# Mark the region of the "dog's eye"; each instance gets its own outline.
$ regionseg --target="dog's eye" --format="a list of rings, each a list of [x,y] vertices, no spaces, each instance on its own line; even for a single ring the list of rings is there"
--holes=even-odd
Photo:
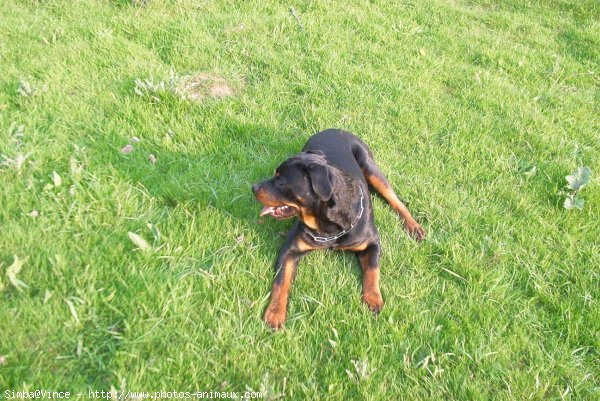
[[[281,186],[281,184],[282,186],[284,181],[281,175],[277,175],[275,178],[275,180],[276,184]]]

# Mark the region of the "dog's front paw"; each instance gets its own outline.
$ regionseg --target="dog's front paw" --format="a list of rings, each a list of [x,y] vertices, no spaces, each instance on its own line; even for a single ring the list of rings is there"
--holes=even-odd
[[[425,239],[426,234],[425,230],[415,221],[413,220],[411,221],[406,221],[404,224],[405,228],[409,235],[418,241],[421,241]]]
[[[368,292],[364,293],[362,297],[363,301],[369,308],[374,314],[378,314],[382,310],[384,303],[380,292]]]
[[[286,315],[286,311],[285,307],[282,307],[278,305],[269,305],[264,315],[264,319],[271,328],[276,330],[280,329],[283,325],[285,321]]]

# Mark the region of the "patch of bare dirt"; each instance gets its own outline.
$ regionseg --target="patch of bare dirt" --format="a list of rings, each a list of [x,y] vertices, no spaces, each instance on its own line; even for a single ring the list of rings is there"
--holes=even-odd
[[[233,86],[228,83],[225,79],[217,75],[210,73],[199,73],[192,76],[187,76],[181,77],[176,88],[176,92],[183,98],[200,102],[209,99],[215,99],[233,96],[235,93]]]

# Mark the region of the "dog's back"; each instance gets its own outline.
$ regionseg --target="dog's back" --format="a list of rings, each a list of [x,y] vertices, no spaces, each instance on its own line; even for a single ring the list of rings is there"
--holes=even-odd
[[[303,151],[321,151],[325,156],[328,162],[336,167],[341,169],[354,176],[364,182],[365,180],[363,173],[354,155],[357,147],[362,147],[366,148],[366,145],[356,136],[348,132],[337,129],[327,129],[316,134],[311,137],[304,146]]]

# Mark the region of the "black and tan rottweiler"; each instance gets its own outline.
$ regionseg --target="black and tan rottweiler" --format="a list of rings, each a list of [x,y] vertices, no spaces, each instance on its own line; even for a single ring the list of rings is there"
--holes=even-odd
[[[353,134],[338,129],[329,129],[316,134],[309,139],[302,151],[284,162],[276,169],[274,177],[254,185],[252,190],[257,200],[264,205],[260,216],[269,215],[280,220],[297,216],[299,220],[292,228],[285,243],[280,250],[275,267],[275,276],[269,305],[263,317],[272,328],[280,328],[285,320],[289,290],[300,258],[310,251],[324,248],[353,251],[357,254],[363,273],[363,287],[362,298],[372,312],[378,313],[384,305],[379,286],[379,270],[380,238],[376,227],[368,189],[369,185],[381,195],[403,219],[406,231],[419,241],[425,238],[425,232],[412,216],[405,205],[399,200],[388,181],[377,166],[367,145]]]

